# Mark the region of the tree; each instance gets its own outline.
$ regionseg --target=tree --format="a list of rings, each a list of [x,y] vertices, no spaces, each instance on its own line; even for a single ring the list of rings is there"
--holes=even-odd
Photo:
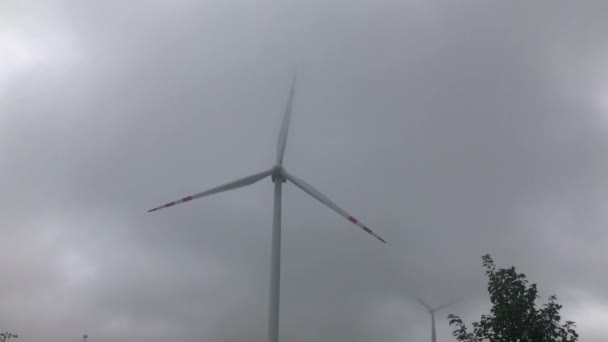
[[[18,338],[18,335],[16,334],[11,333],[7,331],[8,332],[2,333],[0,333],[0,342],[7,342],[12,338]]]
[[[524,274],[516,272],[515,267],[504,269],[497,269],[489,254],[482,257],[485,273],[488,277],[488,289],[492,306],[489,315],[482,315],[480,321],[471,323],[474,331],[470,333],[460,317],[452,314],[448,316],[449,324],[458,327],[452,333],[460,342],[480,342],[484,341],[497,342],[573,342],[578,341],[578,335],[574,329],[575,325],[573,321],[567,321],[563,324],[559,323],[561,319],[559,312],[562,307],[557,301],[557,297],[553,295],[549,297],[548,302],[538,309],[535,303],[538,297],[537,284],[530,284]]]

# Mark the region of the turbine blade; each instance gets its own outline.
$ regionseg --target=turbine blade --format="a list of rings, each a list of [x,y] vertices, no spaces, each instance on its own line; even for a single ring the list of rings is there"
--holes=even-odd
[[[460,301],[462,299],[456,299],[440,306],[439,306],[432,311],[438,311],[454,304]]]
[[[371,230],[371,229],[364,225],[348,213],[342,209],[321,193],[309,184],[302,180],[290,174],[283,170],[284,177],[298,187],[327,206],[359,227],[369,234],[373,236],[382,242],[386,244],[386,241],[378,235]]]
[[[172,202],[170,202],[161,206],[148,210],[148,212],[152,212],[157,210],[166,208],[189,201],[206,196],[226,191],[235,189],[249,185],[253,184],[264,178],[268,176],[272,173],[272,170],[268,170],[263,172],[252,175],[227,183],[202,192],[197,193]]]
[[[429,310],[430,311],[434,311],[429,305],[420,298],[418,297],[414,297],[416,300],[418,302],[423,306]]]
[[[277,146],[277,164],[282,164],[286,146],[288,135],[289,125],[291,117],[293,104],[293,99],[295,94],[296,80],[296,76],[295,72],[294,74],[292,82],[284,115],[278,139]]]

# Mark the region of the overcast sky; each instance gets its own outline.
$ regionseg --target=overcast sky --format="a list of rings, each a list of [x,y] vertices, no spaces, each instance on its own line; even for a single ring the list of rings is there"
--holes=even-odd
[[[246,342],[266,341],[272,200],[271,180],[151,214],[146,209],[270,167],[293,67],[299,65],[299,81],[284,167],[309,182],[387,239],[388,246],[380,243],[287,182],[284,192],[281,340],[296,342],[428,341],[431,320],[412,294],[436,306],[454,298],[467,298],[439,315],[438,340],[453,341],[445,315],[457,312],[469,323],[489,308],[480,256],[490,252],[500,267],[515,265],[540,287],[543,300],[555,293],[564,307],[562,317],[576,321],[582,342],[599,342],[608,339],[608,228],[608,3],[601,1],[439,1],[435,0],[303,1],[36,1],[0,1],[0,240],[0,329],[16,332],[22,341],[75,342],[86,332],[92,341],[191,341]]]

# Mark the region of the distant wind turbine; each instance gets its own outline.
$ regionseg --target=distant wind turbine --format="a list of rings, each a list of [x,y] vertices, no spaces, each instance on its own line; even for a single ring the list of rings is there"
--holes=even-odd
[[[431,340],[432,342],[436,342],[436,335],[435,314],[436,312],[449,306],[459,301],[460,300],[454,300],[445,304],[438,306],[434,308],[430,306],[425,302],[421,299],[417,297],[414,298],[423,306],[427,309],[429,314],[431,317],[432,324],[431,325]]]
[[[285,170],[283,166],[283,161],[288,135],[289,124],[292,112],[293,100],[295,92],[296,76],[294,75],[278,139],[277,148],[276,164],[271,169],[242,178],[180,199],[149,210],[150,212],[169,207],[206,196],[251,185],[269,176],[274,183],[274,199],[271,262],[268,337],[268,342],[278,342],[279,330],[280,271],[281,239],[281,205],[282,183],[288,180],[296,186],[368,233],[384,243],[386,241],[310,185]]]

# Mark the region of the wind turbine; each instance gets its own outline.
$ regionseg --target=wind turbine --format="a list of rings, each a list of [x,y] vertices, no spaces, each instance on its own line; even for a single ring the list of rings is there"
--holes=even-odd
[[[312,186],[301,179],[286,171],[282,164],[286,146],[296,84],[296,75],[294,74],[278,139],[276,161],[275,165],[268,170],[245,177],[168,203],[150,210],[152,212],[214,194],[251,185],[269,176],[274,183],[274,202],[271,259],[268,338],[268,342],[278,342],[279,330],[280,271],[281,249],[281,221],[282,183],[289,181],[305,192],[382,242],[387,242],[365,225],[337,205]]]
[[[435,313],[440,310],[445,308],[455,303],[460,300],[454,300],[445,304],[438,306],[434,308],[430,306],[425,302],[421,299],[417,297],[414,298],[423,306],[428,309],[428,312],[431,317],[432,322],[431,327],[431,340],[432,342],[436,342],[436,334],[435,317]]]

